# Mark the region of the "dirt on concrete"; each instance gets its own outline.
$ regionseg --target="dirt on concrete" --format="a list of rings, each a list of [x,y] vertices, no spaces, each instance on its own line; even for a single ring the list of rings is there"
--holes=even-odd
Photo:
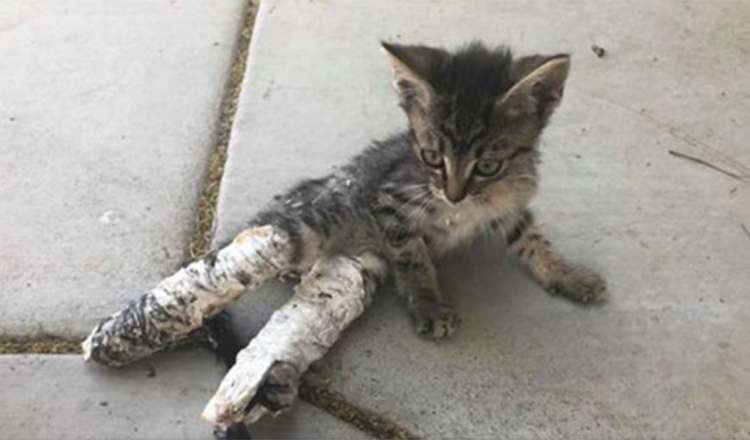
[[[230,70],[224,98],[221,107],[217,129],[201,196],[199,200],[196,224],[189,246],[189,254],[191,258],[196,259],[204,255],[210,248],[213,237],[217,202],[220,188],[221,179],[224,171],[231,130],[236,112],[245,72],[255,19],[259,5],[259,0],[249,0],[243,16],[243,23],[236,42],[235,53]]]
[[[81,347],[81,341],[75,340],[69,340],[53,337],[35,338],[0,338],[0,354],[4,355],[11,354],[78,354],[82,352]]]
[[[341,420],[354,426],[378,439],[388,439],[411,440],[420,439],[417,435],[386,417],[352,404],[341,394],[322,384],[316,384],[306,380],[301,383],[299,391],[300,397],[309,403],[323,410]]]

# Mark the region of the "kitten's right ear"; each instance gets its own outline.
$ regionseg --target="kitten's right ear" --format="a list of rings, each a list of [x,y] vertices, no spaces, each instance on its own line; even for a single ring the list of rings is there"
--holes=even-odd
[[[536,56],[522,58],[514,64],[510,73],[511,81],[516,82],[495,107],[498,111],[513,118],[534,116],[540,121],[545,122],[562,100],[565,83],[570,67],[570,56],[565,53],[548,57]]]
[[[393,84],[401,100],[402,104],[407,108],[414,104],[419,104],[425,108],[429,106],[434,96],[434,91],[427,78],[431,68],[441,54],[439,50],[421,46],[406,46],[381,42],[381,47],[391,63],[393,71]]]

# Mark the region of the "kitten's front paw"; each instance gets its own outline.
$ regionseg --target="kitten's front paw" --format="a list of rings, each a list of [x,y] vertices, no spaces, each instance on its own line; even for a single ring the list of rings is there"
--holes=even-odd
[[[410,308],[410,315],[415,331],[420,335],[434,339],[441,339],[452,335],[461,323],[460,317],[455,309],[452,305],[443,302],[433,301],[419,301],[412,304]]]
[[[552,284],[549,290],[550,294],[560,295],[577,302],[585,304],[603,303],[607,298],[607,285],[605,280],[597,273],[585,267],[577,266],[570,268],[561,274]]]

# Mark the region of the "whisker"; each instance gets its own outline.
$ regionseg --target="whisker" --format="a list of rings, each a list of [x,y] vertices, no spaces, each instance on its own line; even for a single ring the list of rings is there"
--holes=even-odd
[[[416,228],[420,228],[421,224],[428,214],[428,207],[433,201],[428,192],[422,193],[422,197],[418,205],[416,206],[407,213],[407,221],[413,224]]]
[[[413,185],[412,188],[422,190],[394,208],[398,211],[406,211],[406,217],[405,219],[406,225],[390,225],[383,231],[386,235],[392,231],[394,227],[405,226],[411,228],[414,222],[414,214],[419,212],[421,207],[422,208],[426,207],[426,203],[430,203],[429,194],[425,189],[423,185]],[[414,209],[404,210],[404,208],[415,203],[416,201],[417,205]]]

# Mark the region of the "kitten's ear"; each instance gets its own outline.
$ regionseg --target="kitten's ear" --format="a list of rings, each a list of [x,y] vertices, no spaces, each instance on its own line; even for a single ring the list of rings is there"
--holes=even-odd
[[[434,92],[427,79],[431,68],[435,65],[441,55],[439,50],[421,46],[406,46],[381,42],[381,47],[391,63],[393,71],[393,84],[404,106],[408,107],[415,103],[420,104],[425,108],[429,106],[434,96]]]
[[[570,66],[570,55],[563,54],[549,57],[535,56],[522,58],[514,62],[510,75],[515,84],[498,102],[497,108],[503,115],[513,118],[528,116],[534,116],[543,122],[550,116],[562,100],[565,82],[567,78]]]

